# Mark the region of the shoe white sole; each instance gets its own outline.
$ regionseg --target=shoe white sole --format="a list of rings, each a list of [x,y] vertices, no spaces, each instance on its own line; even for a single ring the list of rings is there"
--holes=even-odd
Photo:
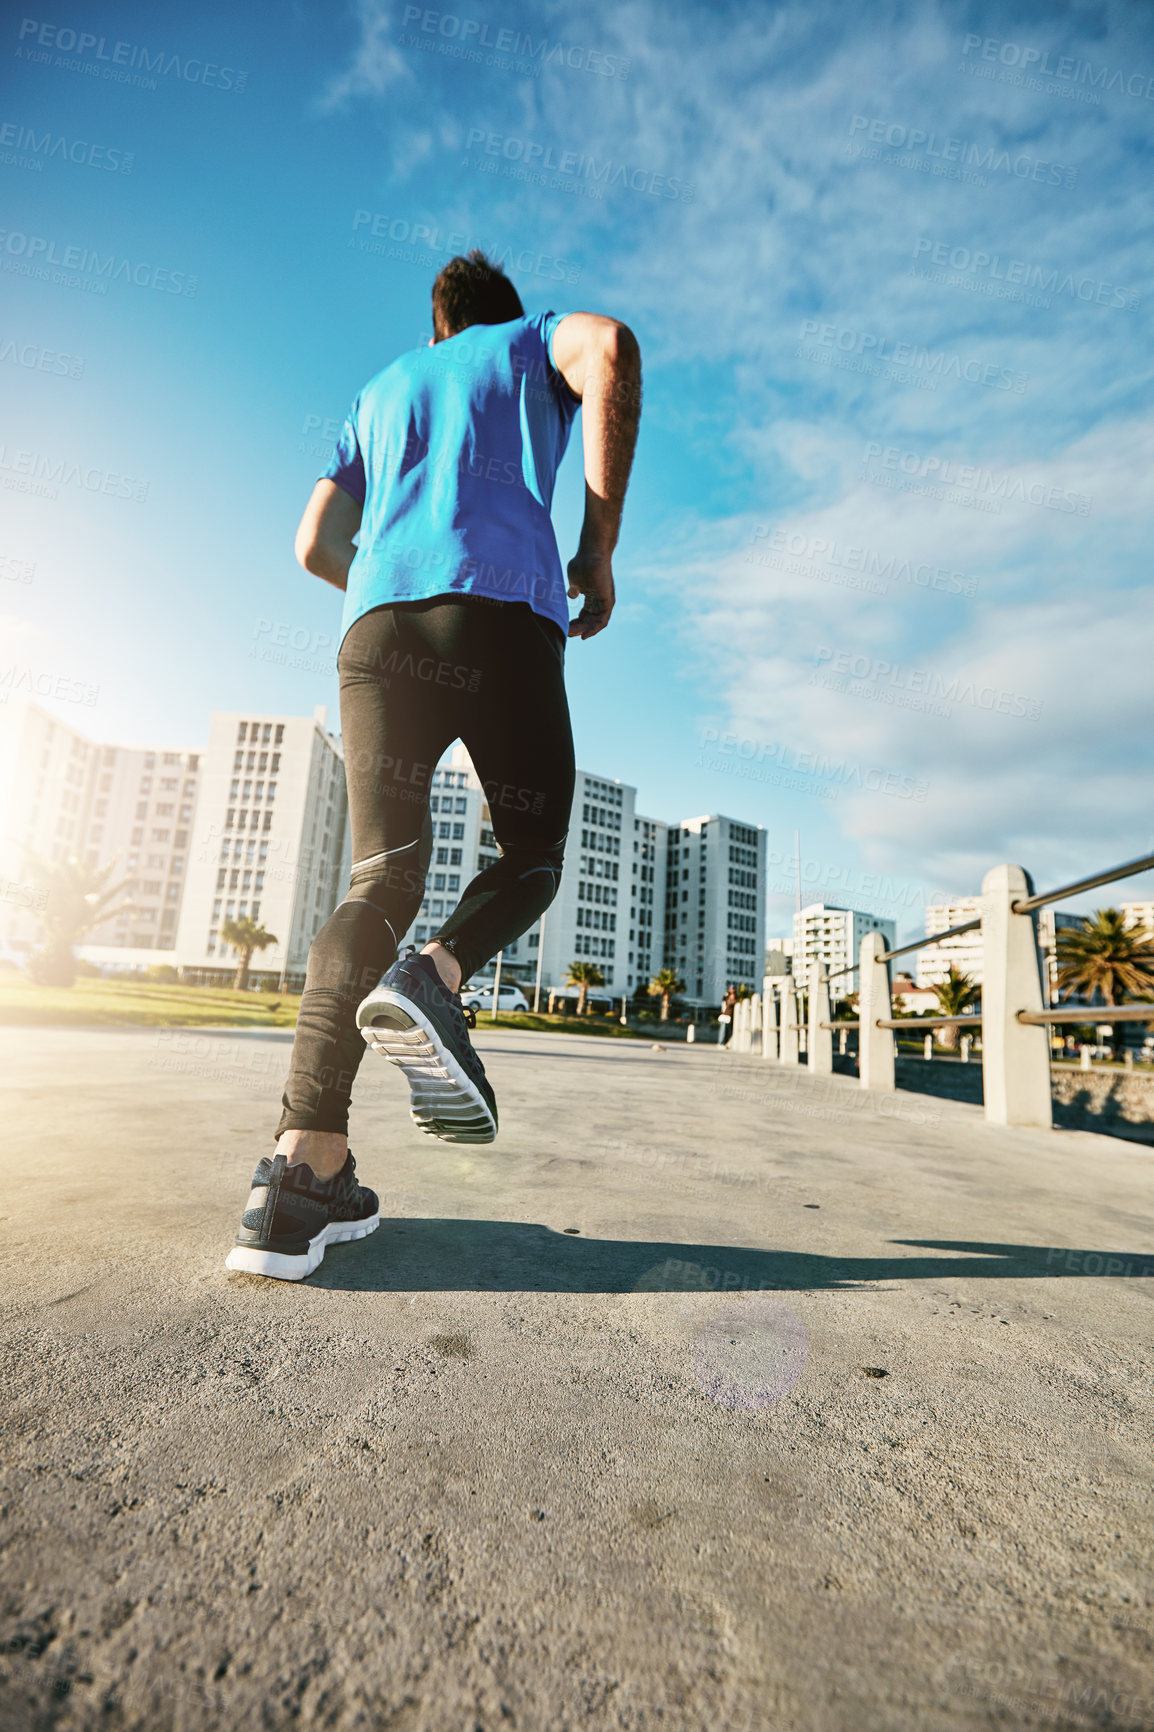
[[[234,1246],[226,1259],[226,1269],[291,1281],[305,1279],[322,1263],[327,1246],[362,1239],[375,1231],[379,1224],[379,1212],[356,1222],[331,1222],[310,1242],[307,1253],[296,1256],[264,1250],[250,1246]]]
[[[358,1008],[357,1023],[367,1044],[401,1069],[408,1081],[411,1095],[411,1117],[420,1130],[446,1142],[480,1144],[494,1141],[498,1128],[488,1103],[417,1004],[392,988],[381,987],[368,996]]]

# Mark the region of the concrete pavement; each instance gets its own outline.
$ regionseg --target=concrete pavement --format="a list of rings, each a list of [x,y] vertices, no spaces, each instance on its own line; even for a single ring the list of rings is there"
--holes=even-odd
[[[165,1728],[615,1729],[737,1732],[888,1732],[997,1726],[1146,1728],[1154,1723],[1154,1589],[1150,1567],[1154,1250],[1150,1149],[1090,1134],[1000,1131],[973,1105],[907,1094],[870,1098],[848,1077],[816,1079],[716,1049],[484,1031],[477,1040],[498,1092],[503,1132],[492,1149],[451,1149],[414,1131],[398,1073],[366,1055],[350,1135],[362,1177],[382,1193],[382,1228],[365,1243],[335,1249],[303,1286],[227,1274],[223,1265],[256,1158],[271,1150],[289,1037],[201,1031],[0,1030],[4,1075],[4,1495],[0,1531],[0,1723],[6,1729]]]

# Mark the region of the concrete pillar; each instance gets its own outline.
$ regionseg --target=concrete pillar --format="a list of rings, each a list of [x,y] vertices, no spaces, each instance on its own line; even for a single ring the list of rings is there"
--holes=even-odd
[[[819,1025],[830,1022],[830,998],[828,981],[824,979],[821,964],[815,960],[811,966],[809,986],[809,1024],[807,1048],[808,1066],[812,1073],[832,1074],[832,1031]]]
[[[798,1007],[792,976],[786,976],[781,999],[780,1062],[784,1064],[797,1065],[799,1061],[799,1046],[797,1025],[798,1017]]]
[[[748,1035],[747,1031],[748,1009],[747,1000],[738,1000],[734,1007],[732,1028],[733,1050],[738,1053],[748,1051]]]
[[[762,1058],[776,1062],[779,1057],[779,1036],[778,1021],[779,1005],[775,983],[767,978],[765,982],[765,988],[763,1000],[763,1027]]]
[[[843,1027],[838,1030],[838,1052],[840,1056],[845,1056],[847,1049],[847,1029]]]
[[[751,1000],[751,1036],[750,1051],[756,1053],[760,1053],[762,1048],[763,1018],[763,1003],[761,995],[755,992]]]
[[[889,1020],[892,1016],[888,965],[879,959],[885,950],[885,941],[879,932],[865,934],[861,941],[859,979],[859,1070],[861,1087],[877,1091],[894,1091],[896,1087],[895,1074],[895,1052],[893,1031],[876,1027],[877,1019]]]
[[[1082,1044],[1079,1049],[1080,1053],[1080,1069],[1087,1071],[1092,1070],[1092,1059],[1090,1046],[1086,1044]]]
[[[1033,914],[1015,915],[1010,908],[1014,900],[1032,895],[1030,876],[1019,866],[1003,863],[986,874],[982,887],[983,988],[983,1076],[986,1120],[995,1124],[1052,1128],[1052,1106],[1048,1031],[1044,1025],[1023,1025],[1016,1020],[1017,1011],[1043,1009],[1042,975]]]
[[[960,1045],[960,1062],[966,1064],[970,1063],[972,1036],[968,1033],[961,1036]]]
[[[923,1056],[925,1061],[931,1061],[933,1057],[933,1032],[925,1034],[923,1045]]]

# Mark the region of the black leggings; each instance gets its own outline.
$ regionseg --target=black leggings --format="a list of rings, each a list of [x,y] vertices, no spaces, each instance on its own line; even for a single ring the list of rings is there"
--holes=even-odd
[[[575,780],[573,745],[564,681],[565,640],[559,628],[527,605],[465,596],[374,608],[351,625],[339,651],[340,708],[353,856],[350,890],[312,942],[277,1136],[292,1128],[347,1133],[350,1094],[366,1044],[355,1024],[356,1008],[395,959],[399,942],[420,909],[433,842],[428,800],[433,770],[454,740],[463,740],[482,785],[500,857],[468,883],[457,908],[433,935],[456,955],[466,981],[475,969],[527,930],[552,901],[559,884]]]

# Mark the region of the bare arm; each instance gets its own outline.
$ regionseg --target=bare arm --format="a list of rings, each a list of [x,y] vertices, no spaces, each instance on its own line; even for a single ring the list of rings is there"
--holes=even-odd
[[[554,333],[553,352],[556,368],[583,405],[583,441],[586,485],[585,514],[576,555],[568,565],[569,595],[586,597],[580,614],[570,627],[570,636],[591,637],[607,626],[615,598],[612,564],[637,437],[641,404],[641,363],[638,342],[627,326],[602,316],[581,312],[562,318]]]
[[[296,532],[295,552],[298,562],[309,572],[320,577],[342,591],[346,589],[349,568],[357,550],[352,539],[360,526],[363,506],[331,480],[323,479],[317,482]]]

